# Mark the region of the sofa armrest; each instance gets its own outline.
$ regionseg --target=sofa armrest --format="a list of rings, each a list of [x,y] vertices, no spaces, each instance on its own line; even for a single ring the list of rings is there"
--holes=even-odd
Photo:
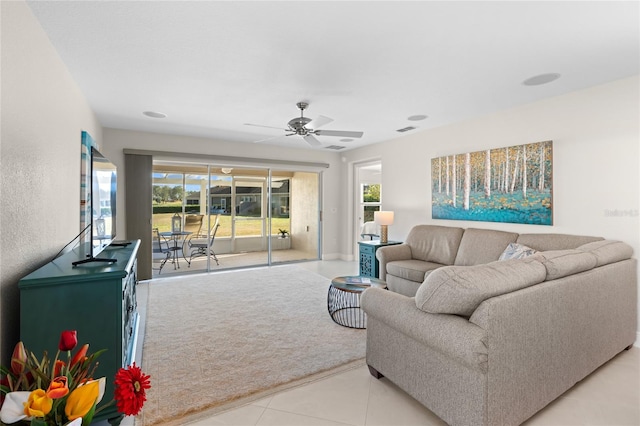
[[[461,363],[477,370],[485,372],[487,367],[487,351],[484,341],[486,334],[484,330],[462,317],[444,314],[430,314],[417,309],[414,299],[394,292],[377,288],[369,288],[362,293],[360,302],[363,310],[371,317],[437,351],[448,357],[456,359]]]
[[[379,277],[382,281],[386,279],[386,264],[389,262],[399,260],[407,260],[411,259],[411,248],[406,244],[401,244],[395,245],[381,247],[376,250],[376,257],[379,262]]]

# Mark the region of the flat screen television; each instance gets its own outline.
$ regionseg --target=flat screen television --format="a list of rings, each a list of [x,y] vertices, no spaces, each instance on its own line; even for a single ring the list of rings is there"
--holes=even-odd
[[[86,259],[72,263],[74,265],[91,262],[116,262],[116,259],[100,258],[98,256],[101,252],[113,242],[116,236],[116,221],[117,211],[116,207],[117,187],[117,167],[92,146],[91,151],[91,209],[92,213],[90,226],[91,232],[91,237],[90,250]]]

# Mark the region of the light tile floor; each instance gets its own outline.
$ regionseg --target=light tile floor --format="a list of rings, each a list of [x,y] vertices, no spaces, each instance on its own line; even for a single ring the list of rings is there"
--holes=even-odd
[[[190,424],[194,426],[233,425],[310,425],[364,425],[368,426],[399,425],[446,425],[440,419],[386,379],[377,380],[370,376],[365,366],[303,386],[282,392],[271,397]],[[606,425],[640,425],[640,408],[639,381],[640,349],[634,348],[616,357],[527,421],[524,425],[533,426]]]
[[[352,425],[380,426],[385,425],[445,425],[440,419],[386,379],[375,380],[363,366],[299,387],[283,391],[272,396],[189,424],[193,426],[236,425],[277,425],[281,426]],[[635,347],[622,353],[596,371],[526,422],[526,426],[540,426],[599,425],[605,426],[640,425],[640,348]],[[298,264],[300,266],[330,278],[340,275],[357,274],[357,265],[353,262],[331,261],[319,261]],[[133,424],[132,419],[126,418],[122,425]],[[143,283],[139,296],[145,297]]]

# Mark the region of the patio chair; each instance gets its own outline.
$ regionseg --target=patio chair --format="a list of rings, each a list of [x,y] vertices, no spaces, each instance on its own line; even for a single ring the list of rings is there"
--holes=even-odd
[[[196,214],[190,214],[185,216],[184,231],[193,233],[190,236],[200,236],[204,215]]]
[[[158,257],[161,261],[161,262],[158,274],[160,274],[166,262],[170,259],[173,252],[168,240],[160,234],[158,228],[153,228],[153,232],[155,236],[155,240],[152,245],[153,260],[155,261],[158,254],[163,255]]]
[[[184,227],[183,231],[191,234],[184,235],[181,241],[180,245],[182,253],[184,259],[187,260],[186,256],[186,252],[185,248],[190,240],[194,238],[202,237],[201,232],[204,215],[196,214],[189,214],[185,216],[184,223]]]
[[[213,249],[213,245],[216,233],[220,225],[219,222],[220,215],[218,214],[210,231],[209,239],[189,239],[188,243],[190,250],[190,256],[188,262],[189,268],[193,258],[201,256],[205,256],[209,255],[213,257],[217,265],[219,265],[218,259]]]
[[[204,215],[196,214],[189,214],[185,216],[184,223],[184,227],[183,231],[190,233],[190,234],[184,237],[183,247],[189,239],[194,238],[201,237],[202,225],[203,223]]]

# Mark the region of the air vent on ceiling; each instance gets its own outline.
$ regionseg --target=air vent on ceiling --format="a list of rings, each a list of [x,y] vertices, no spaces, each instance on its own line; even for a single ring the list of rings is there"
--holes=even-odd
[[[331,146],[327,146],[326,149],[339,150],[346,148],[344,146],[332,145]]]
[[[405,132],[416,129],[417,128],[412,126],[408,126],[406,127],[401,129],[395,130],[398,132]]]

